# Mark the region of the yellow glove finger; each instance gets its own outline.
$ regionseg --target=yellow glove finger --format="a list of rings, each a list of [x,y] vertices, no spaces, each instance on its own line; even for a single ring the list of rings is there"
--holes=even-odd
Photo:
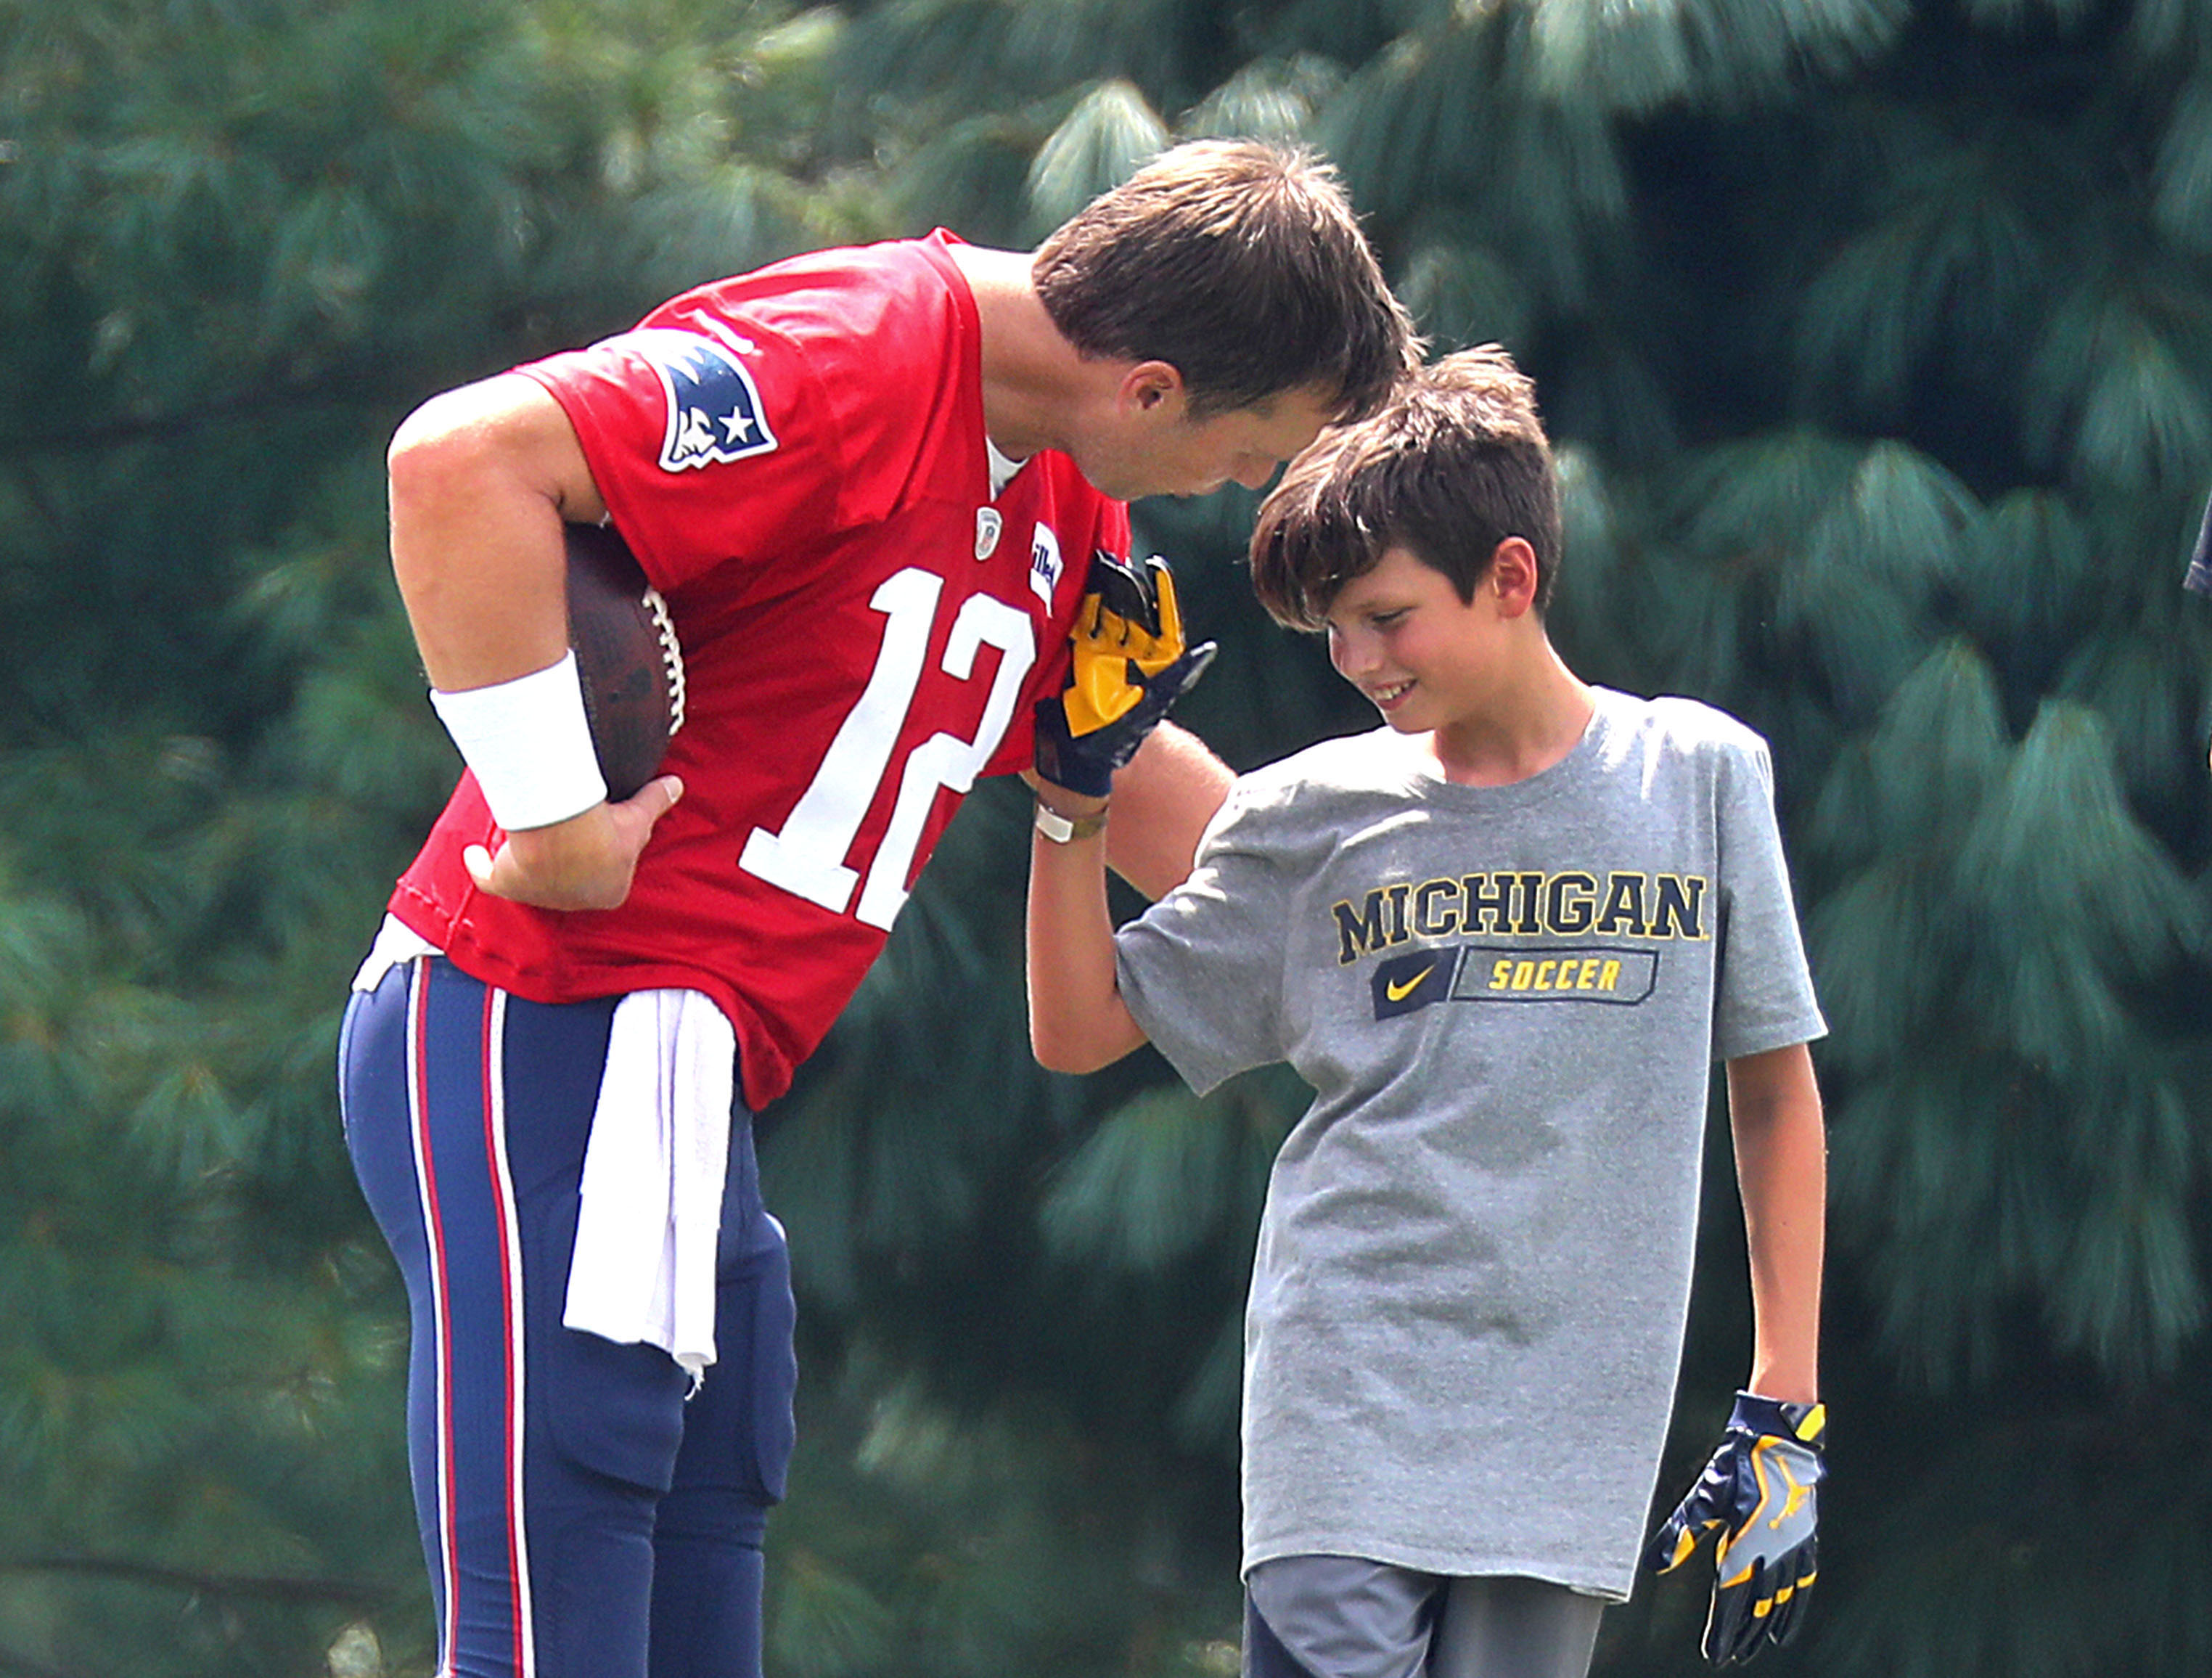
[[[1186,647],[1173,575],[1164,563],[1156,558],[1148,562],[1156,587],[1161,629],[1157,637],[1144,637],[1150,643],[1140,649],[1133,648],[1129,654],[1147,677],[1155,676],[1182,655]]]
[[[1063,698],[1071,734],[1079,737],[1119,719],[1141,699],[1144,683],[1174,664],[1185,652],[1183,631],[1171,571],[1156,557],[1146,562],[1146,574],[1158,609],[1158,631],[1110,609],[1097,591],[1087,597],[1078,617],[1068,686]]]
[[[1147,676],[1156,675],[1182,656],[1186,646],[1172,574],[1164,561],[1155,556],[1143,562],[1141,573],[1115,563],[1109,576],[1095,581],[1080,606],[1073,637],[1079,654],[1087,647],[1135,660]],[[1108,558],[1102,555],[1098,568],[1106,569]]]

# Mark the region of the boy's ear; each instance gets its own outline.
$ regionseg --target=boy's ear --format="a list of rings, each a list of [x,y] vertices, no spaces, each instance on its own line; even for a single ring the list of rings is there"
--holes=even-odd
[[[1539,580],[1539,565],[1531,544],[1522,537],[1509,536],[1501,540],[1493,554],[1485,581],[1505,617],[1518,617],[1534,606]]]

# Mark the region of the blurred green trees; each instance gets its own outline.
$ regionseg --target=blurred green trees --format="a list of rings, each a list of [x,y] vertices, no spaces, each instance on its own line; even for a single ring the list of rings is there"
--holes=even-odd
[[[2196,1675],[2212,1666],[2212,1562],[2191,1400],[2207,1386],[2208,1151],[2206,626],[2177,578],[2212,465],[2212,12],[2187,0],[898,0],[817,9],[695,3],[0,0],[0,1670],[79,1677],[426,1671],[427,1610],[399,1458],[400,1304],[339,1148],[330,1056],[346,974],[451,774],[383,568],[380,463],[392,424],[431,390],[617,327],[678,286],[805,246],[927,228],[1021,245],[1170,138],[1218,132],[1304,139],[1337,159],[1394,277],[1438,347],[1500,338],[1539,378],[1569,486],[1570,546],[1554,629],[1593,678],[1713,699],[1769,733],[1824,1000],[1835,1189],[1827,1371],[1836,1424],[1817,1613],[1776,1674]],[[1042,1673],[1141,1678],[1233,1670],[1237,1316],[1266,1162],[1301,1100],[1292,1079],[1258,1076],[1197,1103],[1146,1055],[1080,1083],[1040,1074],[1026,1056],[1018,976],[1023,800],[1003,787],[973,799],[852,1012],[768,1125],[764,1161],[804,1292],[802,1461],[771,1538],[771,1671],[797,1678]],[[1140,508],[1141,535],[1178,559],[1193,620],[1226,650],[1187,717],[1240,767],[1367,720],[1313,647],[1264,623],[1235,568],[1251,499]],[[1718,1151],[1670,1485],[1703,1456],[1746,1357],[1740,1238]],[[1601,1673],[1692,1673],[1702,1592],[1673,1581],[1607,1618]]]

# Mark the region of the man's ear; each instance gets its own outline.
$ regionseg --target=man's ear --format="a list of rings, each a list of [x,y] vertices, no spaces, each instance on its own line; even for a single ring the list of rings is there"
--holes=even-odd
[[[1153,411],[1165,404],[1179,410],[1186,395],[1182,373],[1172,364],[1158,359],[1133,363],[1122,378],[1119,392],[1124,402],[1141,411]]]
[[[1540,564],[1530,544],[1520,536],[1509,536],[1501,540],[1494,551],[1485,581],[1504,617],[1516,617],[1528,611],[1534,604],[1540,577]]]

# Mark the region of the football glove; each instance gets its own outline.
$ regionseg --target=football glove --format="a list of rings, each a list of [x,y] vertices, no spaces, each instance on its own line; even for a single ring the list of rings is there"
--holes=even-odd
[[[1035,714],[1036,768],[1042,779],[1083,796],[1108,797],[1114,772],[1127,763],[1182,693],[1197,681],[1217,651],[1211,641],[1187,650],[1171,573],[1158,556],[1136,564],[1101,550],[1094,555],[1072,635],[1073,654],[1067,681],[1059,697],[1038,701]]]
[[[1671,1572],[1694,1553],[1707,1534],[1717,1534],[1715,1585],[1703,1642],[1704,1654],[1717,1667],[1749,1659],[1768,1645],[1787,1644],[1801,1625],[1804,1602],[1817,1577],[1817,1487],[1824,1474],[1825,1407],[1787,1403],[1740,1391],[1723,1438],[1698,1481],[1648,1542],[1643,1565],[1658,1574]]]

